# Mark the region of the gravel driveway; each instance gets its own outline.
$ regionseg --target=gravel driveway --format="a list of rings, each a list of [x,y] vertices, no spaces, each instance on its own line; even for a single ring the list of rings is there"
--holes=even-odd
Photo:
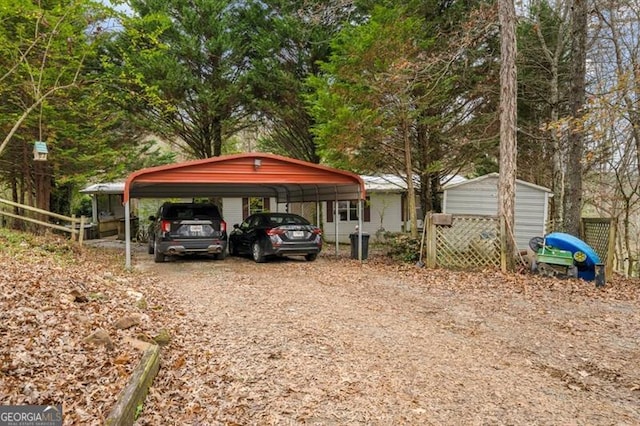
[[[314,263],[299,259],[257,264],[246,258],[229,257],[225,260],[183,259],[157,265],[143,250],[134,252],[134,268],[158,276],[156,290],[164,294],[170,301],[172,343],[164,350],[162,366],[137,424],[297,424],[346,425],[574,424],[603,425],[640,424],[640,324],[638,283],[611,284],[602,291],[582,281],[560,281],[522,275],[504,276],[496,272],[468,273],[421,269],[413,265],[399,265],[374,254],[364,265],[345,256],[323,254]]]

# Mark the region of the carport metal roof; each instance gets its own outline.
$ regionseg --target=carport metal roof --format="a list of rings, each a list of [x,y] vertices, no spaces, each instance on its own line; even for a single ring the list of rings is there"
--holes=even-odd
[[[144,169],[132,173],[125,182],[124,195],[125,204],[131,198],[204,197],[210,196],[227,197],[276,197],[279,202],[291,202],[337,200],[364,200],[366,195],[364,182],[357,174],[303,161],[266,153],[248,153],[246,154],[228,155]]]
[[[361,213],[366,195],[364,182],[361,177],[353,173],[303,161],[266,153],[247,153],[217,157],[143,169],[131,174],[125,182],[123,200],[125,207],[125,237],[126,267],[131,268],[131,259],[130,198],[246,197],[275,197],[279,203],[294,202],[341,200],[359,200],[358,258],[362,260],[362,232]],[[336,237],[336,254],[338,250],[338,243]],[[335,222],[337,236],[338,221]]]

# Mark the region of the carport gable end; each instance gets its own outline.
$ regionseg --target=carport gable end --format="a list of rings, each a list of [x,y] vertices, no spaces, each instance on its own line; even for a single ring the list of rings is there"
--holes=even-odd
[[[339,199],[365,200],[366,194],[365,185],[360,176],[350,172],[272,154],[253,153],[223,156],[143,169],[131,174],[125,182],[124,199],[125,204],[131,198],[151,198],[208,196],[229,197],[275,197],[280,202],[325,201]]]

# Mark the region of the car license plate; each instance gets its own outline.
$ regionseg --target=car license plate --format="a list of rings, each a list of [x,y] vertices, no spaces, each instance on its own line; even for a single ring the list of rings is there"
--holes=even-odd
[[[293,231],[293,238],[303,238],[304,236],[304,231]]]
[[[203,232],[203,228],[202,225],[190,225],[190,232],[196,234],[200,234]]]

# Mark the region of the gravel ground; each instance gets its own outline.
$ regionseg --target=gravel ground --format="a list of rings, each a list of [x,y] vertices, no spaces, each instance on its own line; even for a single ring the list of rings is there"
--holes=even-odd
[[[415,425],[507,424],[512,425],[625,425],[640,424],[639,282],[617,281],[602,289],[581,281],[562,281],[522,275],[503,275],[494,271],[471,273],[422,269],[412,265],[398,265],[374,253],[363,263],[327,252],[313,262],[295,259],[256,264],[248,258],[229,257],[223,261],[204,259],[180,259],[155,265],[142,246],[134,251],[134,269],[157,277],[153,290],[170,301],[172,343],[163,350],[161,369],[136,424],[141,425],[173,424],[226,425],[240,424]]]

